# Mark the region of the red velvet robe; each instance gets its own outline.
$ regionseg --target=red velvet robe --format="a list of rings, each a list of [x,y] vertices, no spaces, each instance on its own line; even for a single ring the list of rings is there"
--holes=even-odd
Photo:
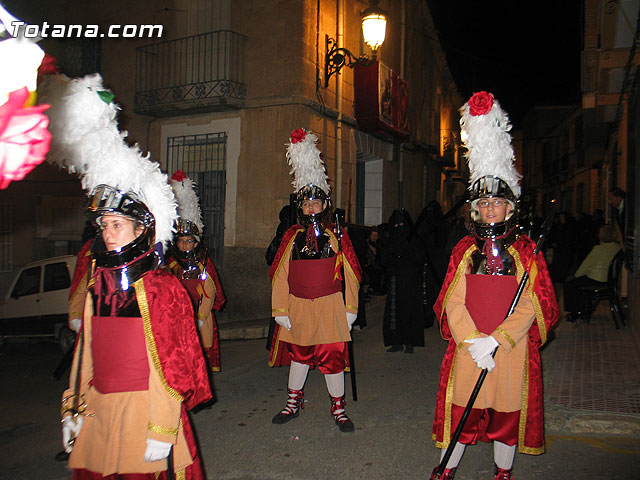
[[[282,262],[289,260],[295,239],[299,232],[304,231],[304,227],[300,225],[294,225],[286,231],[283,237],[278,250],[269,271],[270,278],[272,281]],[[362,271],[354,249],[350,239],[346,232],[343,232],[340,243],[343,256],[343,262],[345,273],[348,271],[360,282],[362,278]],[[281,347],[279,339],[280,325],[276,324],[274,331],[269,358],[269,366],[275,366],[290,365],[290,358],[286,349]],[[345,363],[347,366],[346,370],[349,371],[348,349],[345,347]],[[327,228],[328,231],[335,232],[335,224],[331,223]]]
[[[69,322],[74,319],[82,319],[83,316],[84,302],[87,290],[87,285],[90,274],[90,269],[92,257],[91,254],[91,249],[94,240],[92,239],[86,242],[78,253],[74,272],[69,291]]]
[[[518,281],[531,263],[529,283],[533,284],[533,290],[530,295],[536,312],[536,318],[529,330],[527,338],[529,363],[524,381],[518,438],[518,449],[521,453],[532,454],[544,454],[544,429],[541,360],[539,350],[546,341],[548,332],[558,320],[558,308],[553,287],[543,255],[532,256],[535,245],[527,236],[521,236],[509,249],[514,257]],[[468,235],[458,243],[452,253],[444,283],[434,308],[439,323],[442,337],[449,342],[440,371],[440,378],[435,411],[432,437],[439,448],[447,448],[452,434],[444,425],[451,425],[451,399],[447,399],[447,391],[451,381],[453,359],[457,346],[450,331],[445,311],[446,303],[459,277],[466,273],[466,268],[471,262],[471,255],[478,250],[474,237]]]

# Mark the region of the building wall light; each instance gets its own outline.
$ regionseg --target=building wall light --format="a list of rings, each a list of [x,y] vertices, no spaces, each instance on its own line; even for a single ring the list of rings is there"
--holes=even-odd
[[[352,68],[357,64],[370,65],[376,61],[378,48],[382,45],[385,39],[386,32],[387,14],[377,6],[378,0],[372,0],[372,5],[361,13],[362,30],[364,41],[372,50],[372,56],[368,57],[365,55],[358,57],[354,56],[347,48],[338,47],[337,42],[326,34],[325,39],[325,88],[328,87],[330,77],[334,74],[339,74],[342,67],[346,66]]]

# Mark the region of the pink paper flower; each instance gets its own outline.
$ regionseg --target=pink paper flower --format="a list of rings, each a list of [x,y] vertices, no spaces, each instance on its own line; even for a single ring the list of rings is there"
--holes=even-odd
[[[50,105],[41,105],[33,107],[22,108],[29,96],[29,92],[26,87],[10,93],[7,102],[0,106],[0,189],[5,189],[11,181],[20,180],[36,166],[42,163],[49,149],[51,136],[47,128],[49,121],[48,117],[42,113]]]

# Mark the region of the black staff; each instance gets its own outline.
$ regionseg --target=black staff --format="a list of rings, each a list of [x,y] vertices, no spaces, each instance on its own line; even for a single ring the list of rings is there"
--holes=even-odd
[[[353,341],[348,341],[348,352],[350,367],[350,373],[352,392],[352,397],[354,401],[357,401],[356,371],[355,366],[353,346]],[[336,234],[338,245],[338,254],[342,253],[341,243],[342,231],[339,214],[335,212]],[[344,263],[341,263],[341,274],[343,281],[342,294],[343,292],[343,302],[345,298],[345,284]],[[346,260],[343,257],[343,262]]]
[[[437,470],[436,479],[440,479],[443,473],[456,445],[473,406],[488,372],[488,369],[483,369],[476,383],[457,427]],[[550,214],[541,227],[541,233],[539,237],[530,262],[520,282],[507,314],[505,318],[511,315],[514,311],[524,290],[529,277],[531,267],[537,256],[550,228],[554,214],[555,206],[555,200],[552,200],[552,209]],[[490,355],[494,357],[498,347],[496,347]]]

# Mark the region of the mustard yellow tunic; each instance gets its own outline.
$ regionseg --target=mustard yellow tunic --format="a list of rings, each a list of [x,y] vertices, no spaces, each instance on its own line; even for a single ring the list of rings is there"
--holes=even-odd
[[[523,382],[527,357],[527,334],[535,318],[535,310],[527,290],[521,297],[513,314],[503,321],[492,335],[500,344],[494,358],[496,365],[492,372],[488,373],[473,408],[490,408],[502,412],[512,412],[521,410]],[[453,403],[462,407],[466,406],[481,371],[473,360],[468,350],[469,345],[463,340],[485,335],[478,331],[465,305],[466,285],[466,275],[461,275],[445,307],[451,332],[455,341],[458,346],[455,359],[455,371],[453,375]],[[474,293],[490,295],[490,292],[476,292]]]
[[[358,295],[359,283],[355,274],[347,261],[344,261],[345,291],[345,303],[341,292],[314,299],[306,299],[296,297],[290,293],[288,279],[293,243],[292,239],[272,280],[272,313],[273,317],[288,315],[292,326],[291,330],[280,329],[279,340],[297,345],[306,346],[351,341],[349,327],[346,318],[346,312],[357,314],[358,306]],[[337,240],[333,234],[329,233],[332,251],[338,253]]]
[[[149,389],[145,391],[123,392],[102,394],[89,385],[93,370],[91,351],[91,318],[93,310],[91,296],[87,294],[83,328],[84,335],[80,389],[87,407],[84,413],[84,422],[69,459],[68,466],[73,469],[86,469],[106,476],[116,473],[149,473],[167,470],[167,461],[144,462],[143,456],[146,449],[146,439],[149,438],[174,444],[174,470],[180,471],[193,463],[186,441],[180,419],[181,405],[180,401],[170,396],[163,385],[147,348],[147,357],[149,365]],[[78,355],[76,354],[73,363],[70,378],[70,389],[64,392],[64,397],[72,395],[77,371]]]

